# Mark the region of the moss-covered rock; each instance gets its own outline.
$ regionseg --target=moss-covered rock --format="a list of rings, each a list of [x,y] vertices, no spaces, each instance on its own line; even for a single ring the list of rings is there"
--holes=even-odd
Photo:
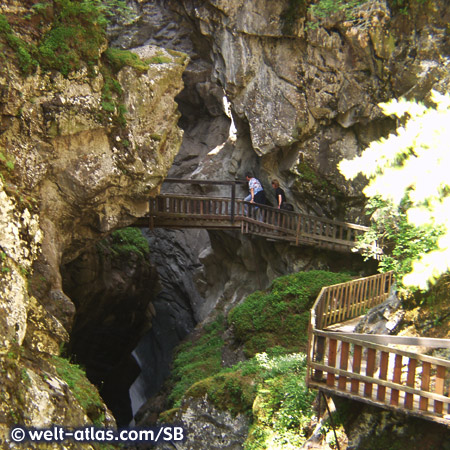
[[[244,302],[233,309],[229,315],[229,322],[233,325],[236,338],[243,343],[246,354],[250,356],[279,345],[291,351],[305,350],[307,341],[307,332],[309,321],[309,310],[322,287],[347,281],[351,278],[348,274],[336,273],[321,271],[312,271],[308,272],[301,272],[276,279],[266,292],[256,292],[247,297]]]

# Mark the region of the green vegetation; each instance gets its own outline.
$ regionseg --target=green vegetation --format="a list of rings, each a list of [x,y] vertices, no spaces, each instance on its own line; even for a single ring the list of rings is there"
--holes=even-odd
[[[346,20],[350,20],[354,19],[354,12],[356,8],[368,1],[369,0],[319,0],[308,8],[310,16],[313,20],[312,21],[308,21],[306,25],[308,29],[315,29],[319,26],[320,22],[337,13],[342,13]]]
[[[71,363],[63,357],[53,356],[52,361],[59,376],[66,382],[75,398],[95,425],[101,426],[105,418],[105,414],[103,402],[96,387],[89,382],[83,369],[82,369],[77,365]]]
[[[13,156],[6,155],[2,152],[0,150],[0,165],[4,166],[7,170],[7,171],[11,172],[14,170],[15,164],[15,160]]]
[[[86,0],[79,1],[73,0],[53,0],[53,21],[51,29],[45,34],[38,48],[40,64],[44,70],[54,69],[67,76],[69,72],[80,69],[82,61],[91,67],[98,62],[100,49],[107,45],[105,29],[109,18],[116,14],[126,17],[130,17],[130,10],[125,6],[125,2],[117,0],[112,1]]]
[[[320,0],[314,4],[310,6],[310,11],[313,16],[317,18],[322,19],[326,18],[338,12],[343,11],[347,18],[351,18],[353,9],[368,1],[368,0]]]
[[[450,268],[450,177],[449,173],[450,157],[447,146],[450,139],[450,94],[443,95],[433,92],[431,97],[436,107],[427,107],[423,104],[403,100],[395,101],[380,105],[386,115],[394,115],[399,119],[400,127],[386,139],[375,141],[358,157],[350,161],[342,161],[339,166],[340,171],[348,178],[355,178],[360,172],[370,180],[364,191],[375,207],[372,216],[375,227],[370,238],[380,238],[381,243],[385,244],[385,251],[392,261],[396,258],[402,258],[398,264],[399,275],[406,286],[419,288],[425,290],[429,283],[436,280]],[[374,250],[366,246],[366,255],[370,256]],[[386,220],[383,211],[389,211],[389,216]],[[376,208],[380,205],[384,208],[380,213]],[[384,264],[383,269],[390,268],[389,264]]]
[[[251,422],[250,433],[244,446],[245,450],[257,450],[266,448],[292,449],[299,448],[305,442],[307,431],[313,411],[312,404],[315,394],[309,391],[305,385],[306,355],[297,352],[305,349],[310,308],[323,286],[344,282],[350,280],[350,274],[311,270],[277,278],[266,292],[254,292],[229,313],[228,320],[236,340],[242,344],[249,359],[228,368],[222,368],[222,356],[226,326],[222,315],[206,326],[200,336],[180,346],[175,357],[171,378],[172,391],[169,399],[173,408],[163,413],[159,419],[168,422],[172,421],[177,409],[182,407],[182,398],[207,398],[217,408],[235,415],[242,414],[247,415]]]
[[[147,59],[146,61],[151,64],[163,64],[172,62],[172,59],[166,56],[162,55],[156,55],[152,57]]]
[[[204,334],[195,342],[188,341],[180,346],[174,359],[171,377],[174,385],[168,400],[177,407],[186,390],[196,382],[217,373],[221,370],[223,340],[220,336],[224,329],[224,320],[223,316],[219,316],[215,321],[204,327]]]
[[[383,257],[380,261],[378,267],[381,272],[394,271],[400,284],[403,276],[411,272],[413,264],[419,254],[427,253],[438,248],[438,240],[444,231],[443,227],[435,227],[429,224],[418,227],[408,222],[407,212],[408,206],[402,204],[397,208],[379,197],[372,197],[367,204],[366,213],[372,217],[376,217],[376,221],[372,221],[369,231],[359,238],[358,246],[365,256],[366,260],[376,255],[382,247],[384,251]],[[377,246],[372,245],[376,242]]]
[[[132,52],[127,50],[123,50],[115,48],[109,48],[105,51],[104,55],[109,64],[114,71],[117,72],[123,68],[123,67],[128,66],[135,68],[137,70],[145,72],[149,69],[149,65],[145,61],[141,60],[139,56]]]
[[[114,231],[111,235],[110,249],[117,254],[126,256],[132,253],[136,254],[145,259],[150,251],[148,242],[142,234],[142,232],[137,228],[129,227]]]
[[[297,351],[305,349],[309,319],[309,312],[311,307],[322,287],[347,281],[351,278],[348,274],[334,273],[323,271],[311,271],[298,273],[281,277],[275,280],[266,292],[257,291],[249,296],[246,300],[231,311],[229,315],[229,321],[234,327],[234,332],[237,338],[244,343],[244,350],[249,357],[258,353],[279,345],[290,351]]]
[[[6,17],[2,14],[0,14],[0,35],[15,53],[18,60],[19,66],[23,74],[28,74],[32,72],[37,68],[38,64],[36,57],[36,48],[32,44],[28,44],[16,35],[12,29]]]
[[[126,127],[126,115],[127,111],[125,105],[120,100],[123,93],[123,90],[116,78],[117,73],[125,66],[129,66],[140,72],[144,72],[149,69],[149,65],[144,61],[139,58],[139,56],[129,51],[112,48],[108,48],[103,55],[104,64],[101,69],[104,80],[104,85],[102,91],[102,107],[104,111],[110,115],[114,115],[119,126]]]
[[[255,357],[261,369],[261,377],[257,390],[257,396],[253,405],[253,421],[248,438],[244,445],[245,450],[258,450],[266,448],[293,449],[301,448],[306,439],[306,432],[313,413],[312,403],[316,394],[308,390],[305,384],[306,366],[306,356],[301,354],[279,355],[262,353]]]
[[[131,52],[122,50],[109,48],[104,52],[103,65],[100,64],[101,51],[107,46],[106,31],[106,25],[110,17],[114,16],[129,20],[132,14],[131,9],[125,6],[125,0],[54,0],[50,2],[37,3],[31,9],[32,15],[41,17],[43,22],[51,22],[37,43],[26,42],[16,34],[9,23],[6,16],[0,14],[0,36],[13,51],[21,71],[25,76],[34,72],[39,65],[43,71],[55,70],[67,77],[71,72],[79,70],[85,65],[90,69],[99,64],[105,82],[102,92],[102,107],[107,117],[113,118],[116,124],[121,127],[126,127],[126,108],[120,101],[123,91],[116,78],[117,71],[127,65],[139,71],[147,71],[149,66],[136,55]]]
[[[328,192],[334,195],[337,195],[339,191],[336,187],[321,175],[314,170],[310,165],[304,162],[300,162],[296,167],[297,171],[297,176],[300,181],[311,183],[314,188],[319,190]]]
[[[111,0],[107,1],[93,0],[54,0],[50,2],[36,3],[31,10],[34,15],[43,17],[47,21],[51,20],[51,25],[37,44],[26,42],[16,35],[4,15],[0,15],[0,34],[15,53],[23,74],[30,74],[40,65],[43,70],[56,70],[66,76],[73,71],[79,70],[83,62],[90,67],[98,63],[101,49],[107,45],[106,34],[106,25],[110,17],[118,15],[127,19],[131,18],[131,10],[126,7],[124,0]]]
[[[200,398],[207,394],[209,400],[219,409],[228,411],[232,414],[246,414],[252,422],[248,438],[244,445],[245,450],[253,450],[269,448],[268,444],[276,442],[277,446],[272,448],[299,448],[305,441],[306,428],[313,413],[311,404],[316,394],[309,392],[305,384],[306,356],[301,354],[287,354],[283,348],[275,348],[268,352],[259,354],[247,361],[240,363],[229,369],[224,369],[218,373],[194,384],[185,394],[190,397]]]

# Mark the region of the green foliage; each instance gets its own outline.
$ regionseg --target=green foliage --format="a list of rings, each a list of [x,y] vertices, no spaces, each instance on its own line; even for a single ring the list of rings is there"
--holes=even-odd
[[[301,448],[306,440],[306,433],[313,414],[312,403],[316,394],[308,390],[305,383],[305,375],[306,359],[305,355],[292,354],[284,357],[290,364],[284,363],[285,368],[264,378],[258,389],[258,395],[253,406],[254,414],[254,420],[248,438],[244,445],[244,450],[258,450],[266,448],[285,450]],[[276,364],[280,358],[267,358],[266,354],[256,355]]]
[[[176,357],[174,359],[171,377],[173,388],[169,397],[170,403],[179,407],[179,403],[186,390],[198,381],[213,375],[221,370],[223,340],[220,336],[224,329],[224,320],[223,316],[219,316],[216,320],[204,328],[204,334],[195,342],[190,341],[183,344],[178,348]]]
[[[435,228],[429,225],[418,227],[408,222],[406,212],[407,208],[404,204],[400,208],[396,208],[391,204],[376,196],[368,200],[367,214],[374,218],[371,223],[370,231],[361,236],[357,247],[360,249],[366,260],[380,255],[380,249],[383,248],[383,256],[379,264],[379,270],[383,272],[394,271],[396,279],[401,281],[404,275],[411,272],[413,263],[418,255],[437,249],[437,242],[443,231],[442,227]]]
[[[433,282],[450,268],[450,171],[450,153],[447,146],[450,141],[450,94],[442,95],[432,91],[433,108],[411,101],[399,100],[380,105],[386,115],[395,115],[400,121],[400,125],[395,134],[391,134],[388,138],[375,141],[358,157],[350,161],[341,161],[339,168],[346,178],[355,178],[360,172],[370,180],[364,191],[367,197],[381,200],[392,210],[391,215],[398,218],[395,226],[399,227],[406,219],[411,228],[403,224],[398,237],[393,236],[396,248],[387,253],[408,260],[412,270],[403,277],[403,283],[407,286],[415,286],[426,290],[428,282]],[[382,237],[384,220],[382,214],[373,216],[373,221],[381,225],[373,235]],[[391,236],[396,232],[388,228],[387,234]]]
[[[110,246],[111,250],[117,254],[126,256],[132,253],[136,254],[145,259],[146,259],[150,251],[148,242],[142,234],[142,232],[137,228],[129,227],[114,231],[111,235],[111,241]]]
[[[228,411],[234,414],[247,414],[253,422],[247,440],[244,445],[245,450],[252,450],[268,448],[269,443],[276,442],[279,448],[300,448],[305,441],[305,429],[310,420],[312,413],[311,404],[315,396],[305,385],[306,361],[306,356],[301,354],[287,354],[285,349],[277,348],[270,352],[259,354],[247,361],[242,362],[228,369],[224,369],[217,374],[196,383],[186,392],[186,396],[200,397],[207,395],[209,400],[219,409]]]
[[[95,425],[101,425],[105,418],[103,402],[96,387],[89,382],[83,369],[77,365],[70,363],[67,359],[57,356],[53,356],[52,361],[59,376],[66,382],[75,398],[76,398],[80,405],[86,412]]]
[[[32,8],[32,13],[53,19],[51,25],[37,46],[25,42],[14,33],[4,15],[0,15],[0,33],[15,52],[21,69],[24,74],[31,74],[39,64],[43,70],[57,70],[66,76],[72,71],[79,70],[83,62],[90,66],[98,63],[101,49],[106,46],[106,25],[109,19],[118,15],[123,18],[127,19],[131,18],[132,13],[123,0],[53,0],[52,3],[36,3]]]
[[[244,302],[232,310],[229,315],[229,321],[234,327],[234,332],[237,338],[244,343],[245,352],[249,356],[265,351],[269,348],[279,345],[284,347],[291,351],[297,351],[305,348],[307,340],[307,332],[309,321],[309,312],[311,307],[322,287],[347,281],[351,278],[348,274],[334,273],[323,271],[312,271],[298,273],[281,277],[274,281],[267,292],[256,292],[247,297]]]
[[[52,27],[44,36],[39,48],[41,66],[45,70],[54,69],[59,71],[66,76],[72,71],[80,69],[82,61],[90,65],[96,64],[99,58],[99,49],[106,44],[105,26],[107,22],[104,9],[100,2],[91,0],[76,1],[72,0],[54,0],[54,15]]]

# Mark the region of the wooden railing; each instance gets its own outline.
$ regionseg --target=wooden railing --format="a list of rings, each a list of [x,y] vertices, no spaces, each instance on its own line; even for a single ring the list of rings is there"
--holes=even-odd
[[[450,400],[449,396],[450,374],[450,361],[425,355],[419,353],[419,349],[426,347],[433,348],[439,347],[450,348],[450,339],[440,339],[382,335],[369,335],[328,331],[327,327],[343,321],[357,317],[369,308],[381,303],[388,297],[392,282],[392,273],[387,273],[324,288],[319,295],[311,312],[308,349],[308,369],[307,382],[310,387],[318,388],[330,393],[364,401],[371,404],[402,411],[450,426]]]
[[[324,287],[319,294],[311,310],[311,321],[313,328],[321,330],[336,323],[345,321],[362,315],[369,309],[384,302],[388,297],[393,281],[393,273],[389,272],[330,286]]]
[[[321,246],[337,250],[350,251],[355,245],[359,236],[367,231],[367,227],[321,218],[306,214],[286,211],[263,205],[257,205],[247,202],[230,198],[195,196],[189,195],[163,194],[149,200],[149,216],[148,223],[150,227],[183,228],[188,227],[211,228],[238,228],[243,233],[259,235],[271,238],[287,241],[297,245],[306,244]]]

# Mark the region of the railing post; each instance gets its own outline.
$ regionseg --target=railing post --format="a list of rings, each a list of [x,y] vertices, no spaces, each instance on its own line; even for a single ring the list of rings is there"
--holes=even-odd
[[[316,336],[316,339],[314,339],[313,344],[315,347],[315,362],[322,364],[323,364],[324,359],[325,347],[325,337],[321,336]],[[313,376],[313,379],[317,380],[322,381],[323,374],[323,370],[319,370],[315,369]]]
[[[230,214],[231,224],[234,224],[235,208],[235,198],[236,184],[234,181],[231,186],[231,207]]]

